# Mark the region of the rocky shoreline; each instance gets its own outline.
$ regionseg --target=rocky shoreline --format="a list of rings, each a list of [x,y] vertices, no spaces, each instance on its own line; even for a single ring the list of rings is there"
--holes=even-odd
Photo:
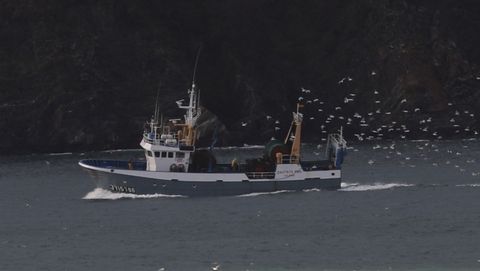
[[[197,49],[202,46],[197,82],[202,92],[202,105],[209,111],[204,121],[220,128],[220,145],[260,144],[288,128],[289,123],[277,121],[288,120],[299,97],[305,104],[305,141],[321,141],[326,132],[343,126],[348,138],[355,140],[378,138],[408,139],[425,138],[430,139],[476,137],[479,129],[480,87],[480,36],[479,5],[474,1],[358,1],[344,1],[337,3],[322,1],[305,1],[299,2],[263,0],[251,2],[210,0],[176,3],[114,1],[110,3],[64,1],[60,2],[2,1],[0,39],[0,154],[97,150],[138,147],[144,122],[152,115],[157,89],[161,95],[160,106],[166,116],[178,116],[174,101],[183,98],[191,81],[193,63]],[[212,129],[202,128],[201,144],[208,145],[212,136]]]

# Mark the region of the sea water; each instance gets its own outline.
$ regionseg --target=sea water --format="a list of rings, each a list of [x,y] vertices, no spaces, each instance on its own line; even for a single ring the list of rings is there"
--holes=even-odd
[[[480,142],[473,140],[450,141],[382,141],[365,144],[352,144],[344,163],[342,188],[337,191],[323,191],[316,189],[300,192],[284,191],[227,197],[190,198],[161,195],[142,195],[116,194],[94,187],[89,175],[78,166],[78,160],[90,158],[125,159],[142,157],[142,152],[134,150],[82,153],[10,156],[0,157],[0,270],[291,270],[480,270],[480,160]],[[240,160],[252,155],[262,155],[262,148],[226,148],[217,150],[218,160],[228,162],[234,157]],[[305,159],[323,157],[323,146],[303,145]]]

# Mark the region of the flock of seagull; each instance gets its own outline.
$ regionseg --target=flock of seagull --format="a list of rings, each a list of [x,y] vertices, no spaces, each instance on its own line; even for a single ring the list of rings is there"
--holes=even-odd
[[[360,112],[367,107],[356,102],[359,94],[354,92],[346,94],[342,99],[343,104],[328,107],[326,102],[317,97],[312,97],[312,90],[301,88],[298,100],[305,105],[307,112],[314,112],[306,119],[319,125],[322,135],[321,141],[326,141],[327,133],[334,127],[338,128],[342,126],[353,132],[354,137],[357,143],[365,141],[372,142],[372,151],[382,151],[382,159],[400,158],[403,164],[414,167],[412,156],[418,156],[400,151],[399,145],[405,145],[408,139],[416,138],[424,140],[414,141],[420,158],[424,160],[432,160],[426,156],[428,152],[440,153],[445,152],[447,156],[453,158],[443,161],[431,162],[432,166],[437,167],[443,164],[452,166],[463,173],[467,171],[468,166],[476,163],[475,159],[466,156],[463,162],[461,158],[470,148],[468,143],[477,139],[479,131],[468,125],[462,125],[462,123],[475,123],[475,113],[468,110],[461,110],[452,103],[448,103],[451,112],[447,123],[443,123],[442,127],[446,128],[453,132],[456,138],[468,138],[468,140],[461,140],[460,150],[440,147],[438,142],[446,137],[442,132],[431,127],[434,121],[438,124],[440,120],[428,115],[426,111],[419,107],[413,108],[406,97],[401,99],[395,111],[405,115],[393,116],[391,111],[385,111],[381,108],[383,104],[379,90],[372,90],[376,109],[369,112]],[[266,115],[267,121],[273,121],[275,131],[280,131],[280,121],[274,119],[271,115]],[[352,77],[346,76],[338,81],[339,86],[353,81]],[[480,176],[480,171],[472,171],[471,176]],[[371,159],[366,162],[371,166],[375,164],[375,159]],[[372,71],[370,76],[375,76],[376,72]],[[243,122],[242,126],[247,126],[248,122]],[[358,148],[350,147],[354,151],[358,151]],[[418,120],[418,125],[412,122]],[[347,116],[347,112],[353,112]],[[320,156],[320,152],[315,154]]]

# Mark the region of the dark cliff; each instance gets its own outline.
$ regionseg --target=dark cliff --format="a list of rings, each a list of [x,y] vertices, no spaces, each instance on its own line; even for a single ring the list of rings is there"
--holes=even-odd
[[[46,1],[0,1],[0,152],[47,152],[137,147],[144,121],[152,115],[156,91],[160,90],[162,112],[171,117],[178,113],[174,101],[183,98],[191,82],[194,58],[198,48],[202,47],[196,81],[202,92],[202,103],[224,126],[224,144],[253,143],[263,142],[274,135],[274,120],[283,119],[278,126],[284,131],[288,126],[295,103],[299,96],[305,97],[305,138],[316,141],[323,136],[322,129],[331,130],[343,124],[348,135],[386,137],[428,138],[475,135],[480,105],[480,49],[480,5],[475,1],[281,1],[267,0],[245,1]],[[203,142],[211,139],[207,130]]]

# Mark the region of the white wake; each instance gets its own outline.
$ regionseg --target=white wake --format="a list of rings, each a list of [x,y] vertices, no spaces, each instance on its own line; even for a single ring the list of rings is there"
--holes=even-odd
[[[129,199],[138,199],[161,198],[172,198],[185,197],[187,196],[176,195],[154,194],[141,194],[119,193],[114,193],[110,191],[100,188],[95,188],[94,190],[86,194],[83,198],[83,199],[92,200],[106,200]]]
[[[237,197],[250,197],[257,196],[268,195],[272,195],[284,193],[296,192],[293,190],[278,190],[280,191],[266,192],[260,192],[245,194],[234,196]]]
[[[455,185],[458,187],[480,187],[480,184],[457,184],[459,185]]]
[[[52,153],[46,154],[49,156],[64,156],[71,155],[74,153],[70,152],[65,152],[61,153]]]
[[[415,186],[412,184],[392,183],[380,183],[368,184],[348,183],[342,183],[341,185],[341,189],[338,190],[341,191],[369,191],[380,190],[391,189],[399,187],[406,187]]]

